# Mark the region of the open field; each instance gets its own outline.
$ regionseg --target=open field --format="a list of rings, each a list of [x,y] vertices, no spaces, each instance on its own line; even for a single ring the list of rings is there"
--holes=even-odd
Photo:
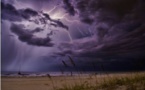
[[[145,72],[141,72],[139,73],[130,73],[114,74],[96,75],[85,75],[81,74],[77,76],[66,76],[48,77],[2,77],[2,90],[145,90]]]

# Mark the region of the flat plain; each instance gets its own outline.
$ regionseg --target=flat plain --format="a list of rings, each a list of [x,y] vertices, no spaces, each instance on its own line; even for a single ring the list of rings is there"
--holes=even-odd
[[[88,75],[80,74],[73,76],[52,76],[46,77],[48,76],[42,77],[28,77],[24,76],[18,77],[2,77],[1,80],[1,89],[4,90],[145,90],[145,72],[136,72],[132,73],[125,73],[107,74],[98,74],[96,75],[92,74]]]

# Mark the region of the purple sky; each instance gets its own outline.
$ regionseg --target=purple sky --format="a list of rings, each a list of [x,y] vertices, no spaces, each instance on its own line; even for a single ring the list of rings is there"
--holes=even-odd
[[[60,67],[64,68],[62,60],[66,62],[70,66],[67,70],[72,69],[70,62],[69,55],[73,58],[80,70],[86,69],[88,71],[92,71],[92,63],[95,64],[95,67],[99,68],[102,63],[103,63],[108,70],[129,70],[142,69],[145,67],[135,67],[135,62],[145,64],[145,41],[144,43],[145,35],[145,14],[144,10],[145,6],[145,2],[142,0],[117,0],[78,0],[2,0],[2,71],[19,71],[20,68],[22,72],[23,71],[32,71],[36,72],[51,71],[59,71]],[[97,69],[95,70],[101,70]]]

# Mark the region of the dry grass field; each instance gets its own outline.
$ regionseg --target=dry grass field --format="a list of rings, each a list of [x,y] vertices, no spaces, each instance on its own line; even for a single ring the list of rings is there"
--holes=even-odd
[[[145,73],[143,72],[137,73],[126,73],[114,74],[96,75],[85,75],[81,74],[77,76],[65,76],[47,77],[2,77],[1,81],[2,83],[2,90],[145,90]]]

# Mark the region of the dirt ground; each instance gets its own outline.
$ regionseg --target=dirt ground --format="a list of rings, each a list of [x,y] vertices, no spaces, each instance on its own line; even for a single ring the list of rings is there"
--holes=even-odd
[[[52,77],[51,79],[48,77],[2,77],[1,80],[1,86],[2,90],[53,90],[56,86],[57,88],[67,84],[67,85],[71,85],[77,83],[83,82],[85,80],[89,81],[89,77],[87,76],[80,77],[76,76],[78,77],[74,76],[76,77]]]
[[[90,84],[98,83],[98,84],[102,82],[105,79],[109,79],[113,77],[128,76],[128,74],[109,74],[107,75],[85,75],[71,76],[73,77],[69,76],[64,76],[50,77],[52,78],[48,77],[2,77],[1,80],[1,89],[4,90],[54,90],[54,88],[59,88],[65,86],[65,85],[70,86],[71,86],[78,83],[78,84],[84,82],[86,82]],[[130,73],[129,75],[131,75]]]

